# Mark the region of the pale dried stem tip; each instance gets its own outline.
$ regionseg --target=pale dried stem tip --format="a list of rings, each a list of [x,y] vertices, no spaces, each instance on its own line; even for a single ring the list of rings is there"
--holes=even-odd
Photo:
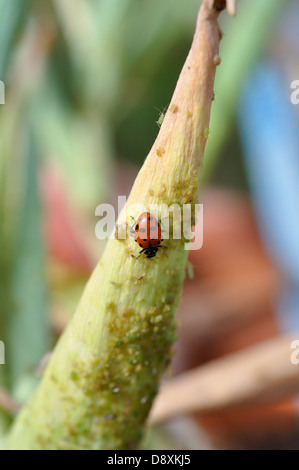
[[[209,2],[209,8],[211,9],[215,9],[218,11],[223,11],[226,7],[228,12],[231,16],[235,16],[236,14],[236,0],[208,0]]]
[[[230,15],[234,17],[236,14],[236,1],[238,0],[227,0],[227,10]]]

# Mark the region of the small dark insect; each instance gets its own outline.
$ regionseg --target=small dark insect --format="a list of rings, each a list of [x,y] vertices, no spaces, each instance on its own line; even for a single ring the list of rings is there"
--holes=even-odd
[[[148,212],[143,212],[134,223],[131,229],[131,233],[135,233],[135,240],[142,249],[141,250],[137,259],[143,254],[148,258],[152,258],[155,257],[160,247],[161,248],[166,248],[161,243],[163,242],[162,235],[161,223],[152,215]]]

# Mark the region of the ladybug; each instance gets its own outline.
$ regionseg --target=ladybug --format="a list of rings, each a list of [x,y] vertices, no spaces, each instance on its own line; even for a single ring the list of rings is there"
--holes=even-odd
[[[160,222],[152,215],[148,212],[143,212],[134,223],[131,229],[131,233],[135,233],[135,242],[142,248],[137,259],[141,256],[142,253],[146,255],[147,258],[151,258],[155,257],[159,249],[160,248],[164,248],[161,243],[163,242],[162,236],[162,231]]]

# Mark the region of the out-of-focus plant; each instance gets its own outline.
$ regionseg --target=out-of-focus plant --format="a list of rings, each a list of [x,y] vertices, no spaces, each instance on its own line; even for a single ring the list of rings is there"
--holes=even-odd
[[[22,0],[0,0],[0,77],[6,84],[6,105],[0,108],[0,337],[7,346],[7,365],[0,368],[0,387],[6,387],[18,400],[26,399],[35,383],[34,368],[50,346],[51,331],[47,319],[49,309],[45,263],[46,256],[42,233],[44,212],[39,180],[41,170],[54,162],[62,176],[66,198],[70,199],[75,210],[86,216],[89,231],[93,231],[95,205],[110,198],[113,185],[113,169],[119,149],[126,158],[141,162],[141,156],[131,155],[139,150],[142,157],[157,128],[154,122],[158,114],[153,106],[167,106],[166,95],[169,99],[176,77],[186,51],[180,49],[182,43],[186,46],[191,37],[199,0],[180,2],[152,0],[76,0],[76,15],[73,0],[53,0],[49,2]],[[253,9],[250,1],[222,42],[224,65],[219,68],[220,75],[216,85],[216,98],[213,115],[211,139],[207,168],[208,174],[232,125],[234,109],[243,79],[266,39],[274,18],[287,1],[255,0]],[[76,305],[73,283],[72,278],[62,286],[70,303]],[[149,101],[153,115],[152,127],[143,125],[145,117],[143,109]],[[8,426],[10,418],[0,405],[0,433]],[[139,138],[136,126],[142,122],[143,135]],[[134,121],[134,132],[129,132]],[[224,113],[230,119],[221,119]]]

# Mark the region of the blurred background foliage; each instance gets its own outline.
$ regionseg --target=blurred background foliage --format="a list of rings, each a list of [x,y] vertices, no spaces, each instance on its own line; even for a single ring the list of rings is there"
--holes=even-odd
[[[0,78],[5,84],[5,103],[0,110],[0,338],[6,344],[6,366],[0,366],[0,387],[8,391],[16,401],[25,402],[38,381],[38,365],[46,353],[51,350],[73,312],[89,274],[102,253],[104,244],[95,238],[95,207],[102,202],[116,203],[118,195],[126,195],[159,130],[156,122],[167,107],[191,42],[200,1],[141,0],[0,0]],[[237,20],[222,14],[221,24],[225,34],[221,46],[222,63],[217,72],[212,118],[202,183],[206,187],[222,188],[220,193],[211,189],[202,192],[206,205],[205,213],[210,210],[205,231],[207,239],[211,230],[211,241],[205,254],[194,255],[196,290],[212,278],[217,280],[213,296],[221,291],[219,269],[222,262],[225,282],[233,287],[236,279],[248,271],[248,258],[242,258],[242,248],[248,252],[244,237],[249,237],[266,264],[267,238],[262,248],[256,236],[257,220],[251,219],[251,209],[247,199],[254,188],[251,183],[256,167],[251,171],[244,163],[247,146],[238,127],[240,121],[247,127],[246,120],[238,116],[246,83],[259,62],[268,57],[283,67],[282,57],[273,46],[282,39],[283,33],[279,30],[286,6],[298,12],[298,1],[240,0]],[[175,373],[203,363],[234,350],[224,346],[208,353],[203,348],[190,363],[181,358],[192,354],[182,340],[174,367]],[[184,295],[186,310],[200,312],[198,302],[187,286]],[[0,432],[4,432],[11,421],[11,413],[0,404]],[[276,334],[276,330],[268,325],[264,336],[239,343],[237,349]],[[232,258],[239,270],[232,278],[227,275],[232,269]],[[227,233],[237,243],[225,244]],[[210,423],[206,426],[213,435],[214,427]],[[260,331],[260,325],[254,315],[256,328]],[[221,246],[228,258],[222,258]],[[230,441],[220,441],[229,448]],[[220,232],[227,226],[229,232]],[[289,88],[288,82],[280,85]]]

